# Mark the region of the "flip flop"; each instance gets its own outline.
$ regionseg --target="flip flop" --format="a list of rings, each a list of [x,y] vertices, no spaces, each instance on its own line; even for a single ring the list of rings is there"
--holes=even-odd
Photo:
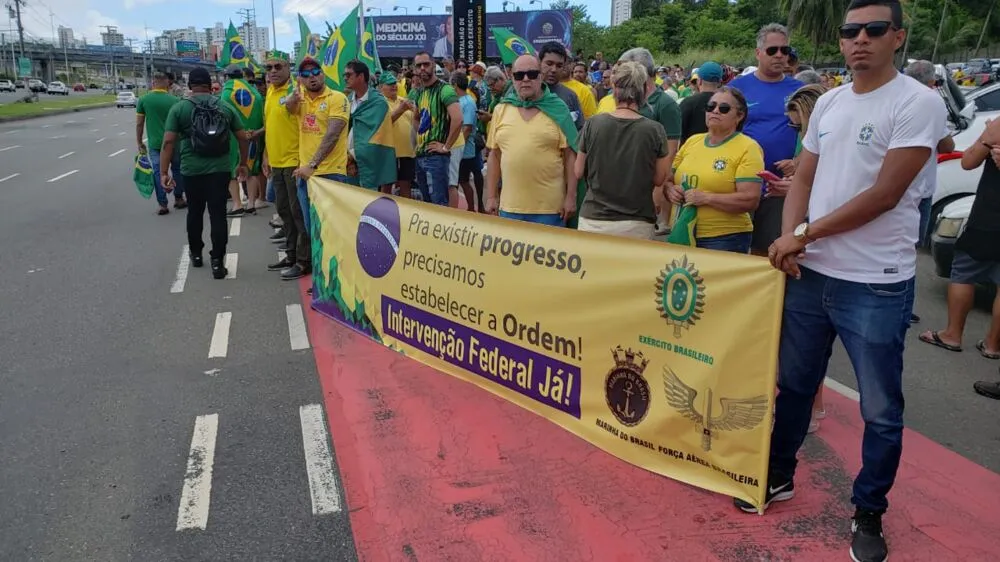
[[[1000,353],[995,352],[991,352],[986,349],[984,340],[979,340],[976,345],[976,348],[984,358],[992,360],[1000,359]]]
[[[925,333],[920,334],[918,337],[920,341],[954,352],[962,352],[962,347],[946,343],[940,337],[938,331],[930,331],[930,337],[925,337]]]

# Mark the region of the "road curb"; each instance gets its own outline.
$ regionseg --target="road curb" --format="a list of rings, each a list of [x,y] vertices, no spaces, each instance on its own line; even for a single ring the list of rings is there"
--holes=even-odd
[[[95,109],[103,109],[115,106],[114,101],[105,103],[89,105],[81,107],[65,108],[49,110],[45,113],[33,115],[15,116],[0,116],[0,123],[15,122],[64,114],[73,113]]]

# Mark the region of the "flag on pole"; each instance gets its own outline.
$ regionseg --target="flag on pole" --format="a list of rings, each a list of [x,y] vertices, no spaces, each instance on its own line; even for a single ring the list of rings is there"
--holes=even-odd
[[[362,35],[361,44],[359,51],[359,59],[368,66],[372,74],[383,71],[382,70],[375,40],[374,25],[372,17],[365,20],[365,29]]]
[[[508,29],[499,27],[491,28],[500,56],[504,64],[512,64],[519,56],[527,54],[536,55],[536,51],[530,43]]]
[[[225,68],[231,65],[237,65],[245,67],[250,65],[250,60],[245,46],[242,39],[234,25],[230,21],[226,36],[225,45],[218,66],[220,68]]]
[[[347,87],[342,76],[348,62],[358,57],[358,19],[359,7],[355,7],[348,15],[340,26],[336,28],[322,49],[321,67],[325,75],[327,86],[342,92]]]

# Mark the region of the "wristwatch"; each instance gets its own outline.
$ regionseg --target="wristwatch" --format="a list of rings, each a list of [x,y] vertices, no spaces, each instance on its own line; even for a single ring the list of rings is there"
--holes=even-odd
[[[808,234],[809,222],[804,222],[795,227],[793,232],[793,236],[799,241],[804,243],[809,241]]]

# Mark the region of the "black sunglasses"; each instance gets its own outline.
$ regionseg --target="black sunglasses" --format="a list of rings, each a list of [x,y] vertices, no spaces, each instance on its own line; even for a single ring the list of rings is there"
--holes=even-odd
[[[275,64],[271,65],[269,64],[264,66],[267,71],[279,71],[283,69],[285,65],[281,64]]]
[[[540,74],[540,70],[530,70],[526,71],[517,71],[513,72],[513,76],[516,81],[522,81],[526,78],[530,80],[534,80],[538,78]]]
[[[706,112],[711,113],[718,109],[720,114],[724,115],[729,113],[733,109],[731,105],[727,103],[719,103],[710,101],[706,106]]]
[[[869,38],[876,38],[884,36],[888,31],[897,29],[895,25],[889,21],[874,21],[865,23],[849,23],[841,25],[838,30],[840,38],[845,39],[853,39],[858,37],[863,29]]]
[[[773,46],[765,48],[765,53],[769,56],[773,57],[780,51],[782,55],[788,56],[791,52],[791,47],[786,45],[787,46]]]

